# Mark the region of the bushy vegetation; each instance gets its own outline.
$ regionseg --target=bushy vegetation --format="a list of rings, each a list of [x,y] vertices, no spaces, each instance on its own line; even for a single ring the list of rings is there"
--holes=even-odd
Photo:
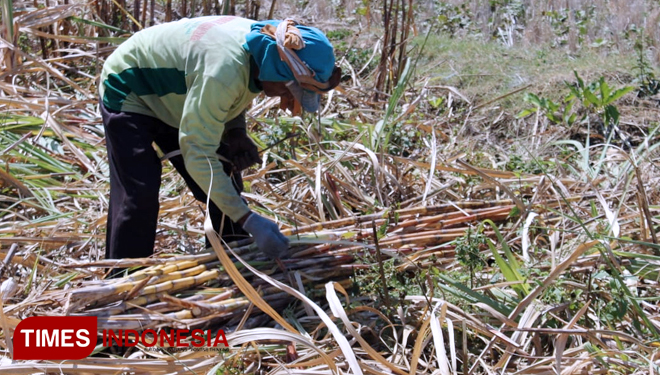
[[[198,364],[203,370],[234,374],[234,363],[247,372],[271,370],[297,356],[331,354],[341,370],[358,372],[350,358],[383,373],[638,373],[659,371],[660,314],[658,310],[660,263],[660,191],[657,42],[660,38],[660,4],[651,0],[545,1],[516,0],[440,1],[332,1],[332,6],[310,1],[252,2],[165,1],[152,3],[103,1],[60,5],[2,0],[2,54],[0,81],[0,250],[7,261],[0,268],[0,277],[18,286],[2,296],[10,325],[33,314],[112,314],[101,324],[220,325],[252,340],[273,339],[208,361],[214,356],[177,357],[183,369]],[[318,116],[291,117],[278,109],[277,101],[260,96],[251,109],[249,126],[255,142],[265,151],[262,164],[244,173],[246,196],[254,209],[279,221],[292,240],[296,258],[278,265],[266,261],[246,242],[232,247],[243,260],[219,261],[213,253],[188,255],[203,248],[203,212],[178,177],[165,163],[156,260],[120,263],[127,267],[142,266],[142,277],[119,279],[111,289],[99,289],[98,280],[104,278],[103,241],[108,183],[102,129],[97,111],[96,85],[101,64],[118,43],[142,26],[182,17],[224,13],[264,18],[271,12],[278,18],[295,15],[326,30],[345,74],[341,88],[328,95]],[[136,349],[114,363],[89,362],[102,372],[117,366],[156,373],[171,371],[165,360],[142,363],[150,356]],[[266,277],[305,291],[315,305],[292,298],[295,292],[265,283]],[[355,340],[353,350],[343,351],[336,332]],[[280,336],[254,327],[277,325],[290,332]],[[44,363],[50,371],[95,371]],[[96,357],[114,358],[110,351],[99,346]],[[332,313],[328,323],[313,306]],[[332,368],[326,358],[318,356],[325,372]],[[246,266],[252,266],[269,276],[255,276]],[[262,314],[270,304],[276,313]]]

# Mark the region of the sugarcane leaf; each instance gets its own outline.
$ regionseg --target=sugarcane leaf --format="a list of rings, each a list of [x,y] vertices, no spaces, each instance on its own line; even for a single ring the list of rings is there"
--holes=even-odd
[[[31,271],[30,274],[28,281],[26,285],[24,293],[28,295],[36,278],[38,266],[39,259],[41,254],[37,254],[36,258],[35,256],[35,261]]]
[[[470,303],[474,303],[481,302],[493,308],[504,315],[509,315],[513,309],[506,305],[490,298],[469,288],[466,286],[454,280],[448,276],[440,273],[437,277],[446,282],[448,285],[441,283],[440,282],[439,287],[458,297],[466,300]]]
[[[41,118],[31,116],[17,115],[2,113],[0,116],[0,130],[5,131],[27,127],[39,127],[43,125],[45,121]],[[38,130],[38,128],[35,129]]]
[[[63,276],[61,280],[55,283],[55,285],[57,288],[61,288],[72,280],[77,276],[80,274],[77,272],[73,272]]]
[[[511,287],[515,288],[523,296],[527,295],[532,290],[528,283],[524,282],[525,279],[520,272],[521,268],[520,264],[495,224],[492,220],[486,219],[483,223],[491,226],[507,259],[506,261],[502,257],[492,241],[487,242],[492,253],[506,280],[512,282],[519,282]]]
[[[77,23],[81,23],[97,27],[103,29],[105,29],[123,34],[129,34],[132,32],[121,29],[117,27],[100,22],[92,20],[85,19],[75,16],[71,16],[73,17],[69,17],[70,20]]]
[[[1,0],[0,4],[2,12],[2,23],[6,29],[6,38],[10,43],[14,41],[15,27],[14,22],[13,9],[14,7],[13,0]]]

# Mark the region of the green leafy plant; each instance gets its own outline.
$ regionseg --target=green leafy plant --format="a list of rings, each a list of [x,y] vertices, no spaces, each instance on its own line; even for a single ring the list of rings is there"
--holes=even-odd
[[[584,80],[574,71],[576,82],[564,82],[570,91],[568,95],[564,97],[560,103],[556,103],[550,99],[541,97],[529,92],[523,99],[534,106],[519,113],[518,117],[524,117],[537,112],[542,113],[547,119],[556,124],[572,125],[578,120],[583,123],[591,112],[601,118],[605,126],[617,126],[619,121],[619,111],[613,103],[635,88],[631,86],[627,86],[617,89],[610,87],[603,77],[589,84],[585,84]],[[580,105],[579,109],[576,104]]]
[[[506,170],[507,170],[519,173],[540,174],[545,170],[547,171],[552,170],[556,168],[556,163],[552,160],[536,160],[536,161],[527,159],[517,154],[512,154],[506,164]]]
[[[487,265],[485,257],[481,254],[481,248],[487,246],[488,238],[483,232],[482,226],[476,229],[469,227],[465,235],[456,239],[456,259],[460,264],[468,269],[470,276],[470,287],[473,288],[474,286],[475,273],[483,269]]]
[[[614,90],[609,86],[602,76],[596,81],[588,85],[585,84],[583,79],[574,71],[576,83],[566,83],[572,93],[565,100],[570,101],[577,99],[587,109],[599,115],[602,119],[605,126],[614,126],[618,125],[619,119],[619,113],[618,108],[612,104],[626,94],[634,90],[634,87],[628,86]]]
[[[385,276],[385,287],[383,287],[383,279],[380,274],[380,268],[375,255],[371,255],[361,258],[362,262],[371,266],[363,269],[356,272],[355,279],[362,295],[374,296],[379,304],[383,307],[387,314],[396,311],[397,307],[402,307],[406,305],[405,296],[416,294],[420,292],[420,288],[415,276],[399,270],[397,267],[396,259],[392,258],[382,261],[382,269]],[[387,290],[388,296],[383,295],[383,290]]]
[[[445,2],[436,2],[437,15],[437,26],[439,31],[448,34],[453,37],[461,30],[468,29],[472,23],[472,19],[473,17],[467,4],[463,3],[459,5],[455,5]]]
[[[634,43],[633,47],[636,54],[636,64],[634,68],[637,72],[636,82],[639,86],[637,90],[637,96],[641,98],[654,95],[660,92],[660,81],[657,80],[653,71],[653,68],[646,57],[646,53],[648,44],[644,36],[643,29],[639,30],[635,29],[637,34],[637,38]]]
[[[631,85],[616,89],[612,88],[603,77],[587,85],[575,70],[574,72],[576,82],[564,82],[570,91],[558,104],[550,99],[540,97],[534,94],[530,93],[525,96],[525,101],[534,106],[520,112],[517,117],[522,118],[535,113],[541,114],[554,124],[568,127],[577,126],[586,126],[587,134],[584,144],[574,139],[567,139],[554,142],[555,145],[569,145],[575,148],[579,156],[578,161],[581,168],[589,177],[594,178],[598,173],[612,139],[618,128],[620,114],[614,102],[635,89]],[[598,126],[598,130],[606,140],[600,158],[594,162],[591,156],[592,147],[590,138],[594,131],[592,121]]]
[[[533,105],[533,107],[524,110],[518,114],[519,118],[525,117],[536,112],[542,113],[548,120],[555,124],[563,124],[570,126],[576,121],[577,115],[576,113],[572,111],[575,101],[571,100],[567,97],[561,103],[556,103],[550,99],[539,97],[532,93],[527,93],[524,98],[524,101]]]
[[[544,11],[543,14],[551,26],[556,38],[552,43],[554,47],[565,46],[568,42],[568,37],[573,27],[578,29],[574,31],[577,37],[576,42],[581,46],[585,41],[592,21],[595,17],[596,9],[596,5],[591,5],[586,9],[575,9],[561,8],[554,10]],[[600,43],[607,44],[603,38]]]

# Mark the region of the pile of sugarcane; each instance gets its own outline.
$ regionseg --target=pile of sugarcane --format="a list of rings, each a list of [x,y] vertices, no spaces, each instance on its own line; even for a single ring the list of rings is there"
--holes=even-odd
[[[243,277],[276,309],[283,309],[292,302],[292,297],[265,282],[241,265],[234,257],[238,257],[272,278],[313,295],[313,291],[325,281],[334,281],[349,287],[356,269],[378,266],[364,261],[367,255],[378,252],[387,258],[395,257],[398,267],[425,267],[431,260],[435,266],[446,266],[456,261],[452,241],[464,235],[468,227],[486,219],[499,223],[506,222],[515,205],[513,201],[498,201],[467,201],[436,206],[394,210],[283,230],[291,238],[293,257],[275,263],[265,258],[248,239],[225,245],[233,251],[232,259],[238,266]],[[69,269],[104,267],[127,268],[132,271],[121,277],[92,280],[74,278],[56,288],[50,287],[34,299],[27,299],[10,307],[9,314],[19,318],[31,315],[85,315],[98,317],[99,329],[152,329],[166,327],[207,327],[211,325],[235,328],[242,320],[252,301],[243,295],[211,249],[198,254],[137,259],[112,260],[66,265]],[[252,324],[263,324],[264,320],[253,314]]]

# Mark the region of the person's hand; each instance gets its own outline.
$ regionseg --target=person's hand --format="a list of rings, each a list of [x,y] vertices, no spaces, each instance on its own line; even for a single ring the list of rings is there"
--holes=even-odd
[[[251,212],[247,216],[242,222],[242,228],[252,235],[260,251],[264,253],[272,259],[281,258],[286,258],[290,255],[288,238],[283,235],[275,223],[255,213]]]
[[[222,139],[217,153],[229,160],[234,166],[236,170],[241,171],[261,161],[257,147],[247,134],[246,130],[243,128],[236,128],[227,130]]]

